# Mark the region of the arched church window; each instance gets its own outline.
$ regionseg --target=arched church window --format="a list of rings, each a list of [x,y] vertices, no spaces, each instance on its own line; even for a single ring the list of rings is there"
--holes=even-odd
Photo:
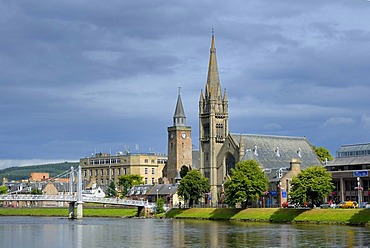
[[[231,169],[235,169],[235,160],[234,156],[230,155],[232,154],[227,154],[226,159],[226,171],[227,175],[231,175],[230,176],[232,175],[231,170]]]

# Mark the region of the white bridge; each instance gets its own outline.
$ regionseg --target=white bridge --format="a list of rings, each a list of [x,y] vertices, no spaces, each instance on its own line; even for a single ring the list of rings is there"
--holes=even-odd
[[[113,198],[87,197],[82,195],[82,179],[81,166],[79,166],[77,173],[77,190],[76,195],[73,191],[74,173],[76,173],[72,166],[69,173],[70,175],[70,190],[69,194],[65,195],[40,195],[18,194],[14,194],[0,195],[0,201],[42,201],[65,202],[69,202],[69,217],[74,219],[75,218],[79,219],[83,217],[83,203],[113,204],[117,205],[138,207],[138,216],[143,210],[148,209],[155,208],[156,204],[145,201],[139,200],[125,200],[117,198]],[[77,209],[77,213],[75,216],[75,204]]]
[[[14,194],[10,195],[0,195],[0,201],[43,201],[64,202],[77,202],[77,197],[70,195],[41,195],[19,194]],[[141,207],[152,208],[156,206],[154,203],[150,203],[146,201],[138,200],[125,200],[117,198],[110,198],[90,197],[82,196],[82,201],[85,203],[95,203],[106,204],[119,205],[128,206]]]

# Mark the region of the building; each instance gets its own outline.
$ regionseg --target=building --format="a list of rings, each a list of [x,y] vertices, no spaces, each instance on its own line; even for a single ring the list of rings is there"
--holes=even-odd
[[[143,177],[145,184],[157,184],[160,178],[162,178],[162,171],[164,166],[167,161],[167,156],[163,154],[149,153],[117,153],[115,156],[108,153],[97,153],[91,157],[79,159],[82,170],[82,177],[85,185],[96,183],[96,186],[108,186],[111,181],[115,182],[117,185],[120,175],[137,174]]]
[[[205,87],[205,92],[201,91],[199,103],[199,114],[200,170],[207,179],[208,177],[211,187],[211,199],[213,203],[222,202],[223,184],[231,174],[231,169],[240,161],[252,159],[258,162],[266,173],[272,183],[270,191],[275,195],[269,195],[269,199],[277,201],[280,203],[288,200],[288,196],[289,182],[292,176],[297,175],[302,168],[314,165],[320,165],[321,163],[311,146],[305,137],[289,137],[266,135],[229,134],[229,128],[228,98],[226,90],[222,94],[216,55],[216,51],[214,35],[212,33],[209,64],[207,80]],[[274,192],[278,192],[276,196]]]
[[[168,134],[168,158],[165,175],[169,183],[175,183],[175,179],[178,173],[181,169],[181,167],[185,166],[189,168],[192,164],[192,150],[191,127],[186,125],[186,117],[181,98],[180,91],[179,92],[177,102],[173,119],[173,125],[167,128]]]
[[[49,173],[45,172],[31,172],[30,174],[29,181],[38,182],[49,180],[50,176],[49,178]]]
[[[327,199],[336,202],[350,200],[364,202],[370,202],[370,192],[369,188],[370,182],[370,143],[365,143],[363,144],[358,144],[342,145],[336,152],[334,160],[327,163],[325,167],[332,175],[332,180],[335,187],[332,193]]]

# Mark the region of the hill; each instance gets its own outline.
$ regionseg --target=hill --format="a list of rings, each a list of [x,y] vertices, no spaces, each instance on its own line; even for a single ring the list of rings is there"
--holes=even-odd
[[[0,181],[2,182],[3,178],[5,177],[9,180],[7,181],[28,179],[30,175],[31,172],[45,172],[49,173],[50,177],[53,177],[62,173],[63,172],[67,171],[72,166],[76,168],[80,164],[77,162],[63,162],[65,163],[46,164],[40,165],[24,166],[16,167],[12,167],[1,170],[0,171]]]

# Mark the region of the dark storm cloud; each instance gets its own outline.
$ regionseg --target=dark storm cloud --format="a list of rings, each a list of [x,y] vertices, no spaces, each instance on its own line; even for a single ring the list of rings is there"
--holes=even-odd
[[[0,76],[0,109],[3,117],[0,121],[0,158],[4,167],[34,159],[53,160],[76,160],[95,151],[114,152],[139,145],[141,151],[153,151],[166,153],[166,128],[171,125],[178,89],[180,85],[188,123],[193,129],[193,144],[198,147],[198,103],[200,91],[206,83],[211,29],[215,28],[217,54],[222,87],[227,88],[230,102],[230,131],[235,132],[301,136],[306,135],[313,144],[327,146],[332,152],[344,143],[369,142],[363,138],[369,136],[368,86],[370,49],[368,19],[370,4],[365,1],[290,1],[234,1],[230,3],[209,0],[184,2],[150,1],[4,1],[0,5],[0,65],[2,69]]]

